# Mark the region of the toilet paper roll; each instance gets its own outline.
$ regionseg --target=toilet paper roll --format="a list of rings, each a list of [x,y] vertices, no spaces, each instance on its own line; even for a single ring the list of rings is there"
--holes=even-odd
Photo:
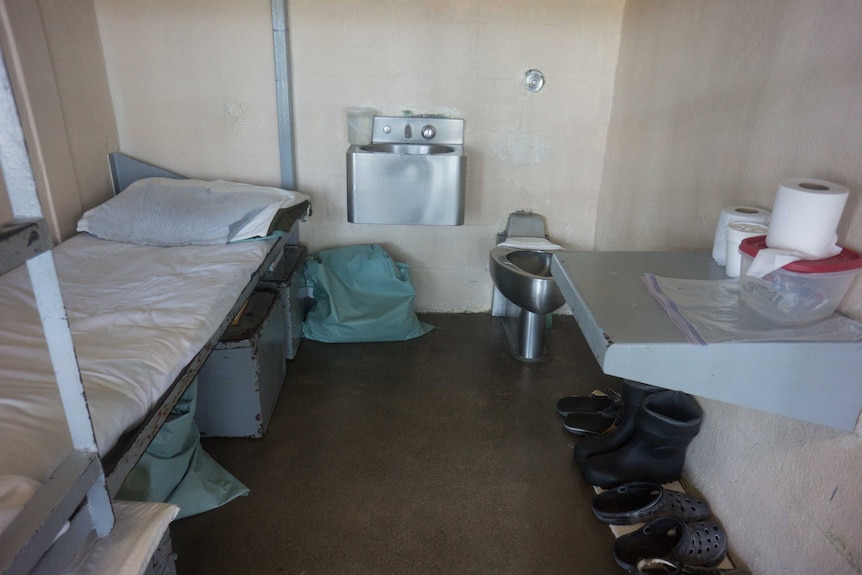
[[[728,225],[726,231],[726,265],[725,270],[727,276],[736,278],[740,276],[742,259],[739,250],[740,243],[746,238],[765,235],[768,230],[766,225],[748,222],[736,222]]]
[[[726,232],[728,224],[739,222],[749,222],[767,225],[770,220],[771,212],[762,208],[750,206],[729,206],[722,209],[719,218],[714,240],[712,256],[715,262],[721,265],[725,265],[726,261]]]
[[[841,250],[837,246],[837,230],[849,193],[846,187],[822,180],[806,179],[789,179],[781,182],[777,191],[766,241],[768,247],[785,250],[790,250],[804,254],[812,259],[822,259],[836,254]]]

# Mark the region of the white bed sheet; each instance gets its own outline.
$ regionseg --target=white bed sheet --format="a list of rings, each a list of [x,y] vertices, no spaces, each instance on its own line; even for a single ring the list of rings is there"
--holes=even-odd
[[[147,412],[215,332],[271,248],[273,240],[245,242],[216,246],[153,247],[105,241],[83,233],[59,245],[53,252],[100,453],[108,453],[122,433],[141,423]],[[71,442],[26,268],[22,267],[0,277],[0,473],[22,475],[43,482],[71,448]]]
[[[74,562],[63,571],[63,575],[144,575],[155,552],[170,523],[178,514],[179,508],[172,504],[145,502],[114,501],[115,524],[110,534],[96,542],[93,547],[77,557]]]

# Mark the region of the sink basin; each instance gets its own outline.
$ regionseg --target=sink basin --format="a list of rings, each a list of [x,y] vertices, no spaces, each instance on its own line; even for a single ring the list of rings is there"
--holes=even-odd
[[[464,221],[467,159],[463,147],[463,119],[413,117],[375,117],[371,144],[350,145],[347,151],[347,214],[349,222],[368,224],[436,225],[462,225]]]
[[[454,147],[437,144],[404,144],[380,143],[360,146],[360,150],[375,153],[404,154],[412,155],[441,154],[452,153],[456,150]]]

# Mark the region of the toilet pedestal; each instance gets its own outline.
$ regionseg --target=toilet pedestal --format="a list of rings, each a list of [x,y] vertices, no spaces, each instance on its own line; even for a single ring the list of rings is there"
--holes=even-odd
[[[537,314],[521,308],[510,301],[500,294],[497,298],[498,307],[492,311],[492,316],[500,318],[507,343],[512,353],[520,359],[527,360],[539,360],[545,355],[544,338],[548,319],[547,314]]]
[[[544,335],[546,324],[546,315],[537,314],[526,310],[522,310],[519,319],[519,330],[520,336],[518,344],[518,352],[520,356],[526,359],[536,359],[541,358],[544,354]]]

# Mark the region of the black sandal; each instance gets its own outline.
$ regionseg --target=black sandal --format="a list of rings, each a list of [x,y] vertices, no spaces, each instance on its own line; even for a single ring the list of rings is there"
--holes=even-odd
[[[637,563],[642,559],[659,558],[690,565],[711,567],[719,564],[726,557],[727,547],[726,536],[722,528],[713,521],[705,520],[688,523],[672,517],[661,517],[633,532],[616,539],[613,545],[613,556],[617,563],[627,571],[635,571]]]
[[[611,389],[606,389],[602,391],[598,390],[593,391],[589,396],[576,396],[564,397],[558,400],[556,407],[559,414],[564,417],[574,413],[598,413],[616,405],[621,407],[622,403],[621,395]]]
[[[719,569],[711,567],[704,567],[685,565],[663,559],[654,558],[650,559],[643,559],[638,562],[636,574],[639,575],[751,575],[747,570],[733,568],[731,569]]]
[[[617,421],[617,417],[604,412],[599,413],[573,413],[566,416],[563,425],[566,430],[576,435],[582,436],[603,434],[612,429]]]
[[[664,489],[659,483],[643,482],[638,481],[624,484],[597,495],[593,500],[592,508],[597,518],[605,523],[613,525],[629,525],[648,522],[658,517],[675,517],[685,522],[701,520],[710,516],[710,508],[708,503],[685,493]]]

